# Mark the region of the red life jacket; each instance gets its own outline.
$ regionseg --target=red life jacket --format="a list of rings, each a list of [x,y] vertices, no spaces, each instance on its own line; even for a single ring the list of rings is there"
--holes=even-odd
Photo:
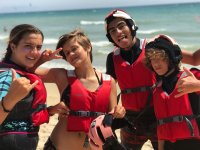
[[[8,68],[14,68],[17,73],[26,78],[29,79],[31,84],[35,82],[37,80],[39,81],[37,85],[34,88],[29,94],[29,95],[24,98],[23,101],[19,101],[12,110],[7,117],[6,120],[10,121],[15,120],[29,120],[32,122],[33,126],[38,126],[43,123],[47,123],[49,120],[49,116],[48,112],[46,108],[46,95],[47,97],[46,89],[43,83],[40,78],[36,75],[32,73],[26,71],[20,70],[20,68],[14,65],[5,63],[0,63],[1,72],[2,71],[8,70]],[[31,108],[27,107],[30,106]],[[27,104],[26,105],[26,106],[23,105]]]
[[[164,140],[168,140],[174,142],[177,140],[183,139],[194,138],[200,138],[198,125],[196,121],[196,117],[197,117],[193,112],[191,104],[189,97],[189,94],[186,94],[178,98],[173,97],[177,94],[178,94],[177,89],[177,84],[174,90],[169,95],[165,92],[162,89],[162,83],[159,83],[155,90],[154,91],[153,97],[154,107],[155,114],[158,121],[157,131],[158,139]],[[199,98],[194,100],[199,101]],[[179,75],[179,77],[182,73],[182,71]],[[199,76],[200,78],[200,73]]]
[[[70,131],[82,131],[86,133],[88,133],[90,125],[93,120],[97,116],[107,112],[108,110],[110,96],[111,88],[111,79],[109,75],[103,74],[102,73],[102,78],[103,82],[102,83],[96,91],[92,92],[86,89],[75,75],[74,70],[68,70],[67,75],[68,73],[68,81],[70,85],[70,91],[71,89],[70,96],[70,101],[69,105],[70,109],[70,112],[73,112],[71,116],[70,114],[67,119],[67,130]],[[79,112],[75,115],[73,114],[77,112]]]
[[[113,55],[113,63],[114,61],[115,72],[119,86],[121,90],[122,91],[128,89],[140,89],[140,87],[143,87],[143,89],[150,87],[154,84],[155,80],[154,74],[144,65],[143,61],[145,53],[145,48],[146,40],[141,40],[141,47],[142,51],[140,55],[136,61],[132,64],[130,65],[128,62],[124,61],[120,54],[120,50],[119,48],[114,50]],[[134,92],[126,93],[122,93],[122,98],[121,96],[122,104],[126,109],[137,112],[142,110],[145,106],[146,105],[150,90],[144,90],[143,92],[139,90],[134,90]],[[152,103],[151,101],[151,105],[152,107]]]

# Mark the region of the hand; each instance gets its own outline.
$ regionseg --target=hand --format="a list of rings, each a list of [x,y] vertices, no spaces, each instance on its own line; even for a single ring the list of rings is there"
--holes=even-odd
[[[44,63],[45,62],[55,59],[59,59],[63,57],[57,54],[63,49],[61,48],[56,49],[58,50],[53,51],[49,49],[46,49],[42,54],[40,57],[40,61]]]
[[[118,105],[114,107],[113,113],[113,117],[116,118],[123,118],[124,117],[126,112],[124,107],[119,105]]]
[[[194,92],[199,91],[200,91],[200,80],[196,79],[196,78],[191,71],[190,72],[187,68],[183,67],[184,71],[186,72],[187,76],[180,79],[179,80],[177,83],[177,91],[180,93],[174,96],[176,97],[177,98],[185,94]]]
[[[50,115],[59,114],[59,116],[63,117],[64,116],[69,115],[69,113],[70,109],[66,106],[64,102],[61,102],[59,103],[54,106],[50,106],[48,110],[49,110],[49,113]]]
[[[9,100],[9,98],[15,100],[17,102],[21,100],[28,95],[31,90],[37,85],[39,81],[37,80],[33,83],[31,84],[29,79],[28,79],[24,77],[16,78],[16,71],[13,69],[11,69],[12,75],[12,82],[9,89],[8,94],[6,96]]]

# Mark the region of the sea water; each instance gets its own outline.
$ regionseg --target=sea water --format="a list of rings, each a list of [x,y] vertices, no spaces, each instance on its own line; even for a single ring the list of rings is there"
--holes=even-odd
[[[43,51],[47,48],[54,50],[57,42],[59,38],[62,34],[68,33],[73,30],[77,28],[82,28],[89,37],[92,43],[93,47],[93,65],[98,69],[105,72],[106,58],[108,53],[110,53],[113,49],[113,45],[107,39],[105,35],[104,18],[109,12],[116,8],[104,8],[100,9],[74,10],[53,11],[39,12],[8,13],[6,14],[0,14],[0,57],[3,57],[6,49],[9,33],[11,29],[15,26],[19,24],[26,23],[34,25],[41,29],[43,32],[45,37],[43,45]],[[145,6],[129,7],[119,8],[124,10],[130,14],[136,23],[139,28],[137,32],[137,37],[142,38],[151,38],[157,34],[166,34],[176,39],[181,48],[190,51],[196,50],[200,48],[200,3],[191,3],[187,4],[177,4],[165,5]],[[62,60],[54,60],[44,64],[43,67],[57,67],[72,68],[69,64]]]

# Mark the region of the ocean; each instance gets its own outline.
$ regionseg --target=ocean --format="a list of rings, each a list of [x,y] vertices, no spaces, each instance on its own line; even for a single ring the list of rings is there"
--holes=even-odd
[[[113,45],[109,43],[105,35],[104,20],[105,16],[114,8],[103,8],[101,9],[73,10],[40,12],[14,13],[0,14],[0,57],[3,57],[7,45],[7,41],[9,32],[15,25],[23,23],[33,24],[42,30],[44,34],[45,38],[43,46],[43,49],[49,48],[54,50],[59,37],[60,36],[65,33],[67,33],[77,28],[82,28],[89,37],[92,43],[93,47],[93,65],[98,69],[105,72],[106,58],[108,53],[113,50]],[[130,14],[136,23],[139,28],[137,32],[137,37],[142,38],[150,38],[158,34],[166,34],[175,38],[181,48],[190,51],[196,50],[200,48],[200,3],[188,3],[186,4],[180,4],[162,5],[148,6],[126,7],[121,8]],[[69,64],[62,60],[54,60],[44,64],[43,67],[57,67],[72,68]]]

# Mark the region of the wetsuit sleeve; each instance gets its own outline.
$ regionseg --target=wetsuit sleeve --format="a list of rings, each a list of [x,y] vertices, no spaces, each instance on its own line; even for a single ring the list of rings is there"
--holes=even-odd
[[[5,97],[8,92],[10,86],[12,81],[12,72],[10,71],[4,71],[0,73],[0,102],[4,96]],[[20,75],[18,74],[16,74],[16,77],[20,77]]]
[[[116,76],[115,71],[113,59],[113,53],[112,52],[108,54],[106,62],[106,74],[107,74],[111,75],[116,81]]]

